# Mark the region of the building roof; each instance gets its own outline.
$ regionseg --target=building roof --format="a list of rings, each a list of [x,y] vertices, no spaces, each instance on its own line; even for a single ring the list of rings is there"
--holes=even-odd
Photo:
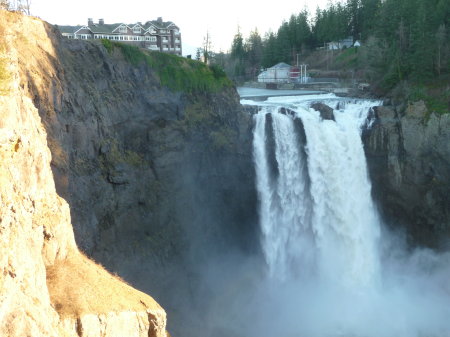
[[[60,26],[58,25],[57,27],[60,31],[62,33],[73,33],[83,27],[84,26],[79,25],[75,26]]]
[[[271,69],[276,69],[287,68],[291,68],[291,66],[283,62],[281,62],[277,64],[270,68]]]
[[[117,24],[101,24],[103,25],[98,24],[94,24],[89,26],[93,33],[112,33],[115,29],[121,25],[121,23]]]
[[[165,29],[169,28],[169,26],[173,25],[174,28],[178,28],[178,26],[177,26],[171,21],[164,22],[161,18],[159,18],[156,20],[147,21],[145,24],[146,29],[147,28],[151,25],[155,26],[156,28]]]
[[[167,29],[171,28],[178,29],[180,28],[170,21],[163,22],[161,17],[156,20],[148,21],[144,24],[139,22],[130,24],[120,23],[109,24],[91,23],[89,25],[85,25],[67,26],[69,25],[61,26],[57,26],[61,33],[73,33],[83,27],[88,27],[93,33],[108,34],[112,34],[115,29],[122,25],[127,25],[131,30],[134,26],[138,25],[146,29],[153,27],[157,29]]]

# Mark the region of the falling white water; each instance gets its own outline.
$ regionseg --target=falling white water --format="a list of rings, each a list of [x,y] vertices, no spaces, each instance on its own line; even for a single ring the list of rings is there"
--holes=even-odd
[[[310,220],[311,216],[311,205],[309,195],[307,178],[305,171],[306,160],[302,156],[297,133],[295,132],[293,120],[288,116],[276,113],[276,109],[268,108],[256,116],[256,122],[254,138],[254,152],[257,174],[257,186],[260,197],[260,218],[263,237],[263,245],[266,258],[272,274],[277,274],[279,278],[284,279],[302,262],[303,266],[310,266],[314,251]],[[266,116],[267,112],[272,112],[275,147],[275,157],[278,164],[278,176],[271,177],[269,167],[265,133],[266,123]]]
[[[377,281],[379,272],[379,260],[377,247],[380,229],[377,214],[370,195],[370,186],[360,134],[361,127],[365,120],[370,107],[378,104],[374,101],[343,101],[331,95],[322,95],[318,97],[271,98],[255,117],[254,151],[260,207],[260,217],[263,247],[270,274],[280,279],[294,278],[299,273],[309,274],[314,273],[323,281],[349,287],[374,285]],[[316,101],[320,100],[334,108],[338,106],[344,109],[334,111],[336,121],[322,120],[319,113],[309,107],[311,100]],[[299,128],[294,126],[294,118],[302,119],[307,144],[302,144],[299,137]],[[267,116],[270,112],[271,116],[275,149],[269,147]],[[280,105],[286,106],[295,112],[294,116],[277,113]],[[270,165],[278,166],[277,174],[271,173]],[[276,163],[269,163],[270,158],[276,158]],[[268,151],[275,151],[275,156],[271,155]]]

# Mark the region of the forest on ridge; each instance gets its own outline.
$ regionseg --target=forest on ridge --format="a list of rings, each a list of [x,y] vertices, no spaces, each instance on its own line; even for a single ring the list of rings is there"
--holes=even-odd
[[[246,37],[238,30],[234,37],[229,54],[220,53],[210,57],[211,61],[223,67],[231,78],[242,81],[254,79],[261,70],[280,62],[295,64],[298,54],[303,59],[319,50],[326,50],[326,43],[337,41],[350,37],[361,42],[361,48],[352,48],[358,57],[354,58],[352,66],[357,70],[364,69],[362,73],[365,80],[378,83],[381,88],[390,89],[405,80],[415,83],[426,83],[431,80],[448,82],[450,71],[450,36],[449,32],[450,14],[450,1],[446,0],[345,0],[331,3],[324,9],[317,8],[314,16],[306,10],[301,11],[282,23],[276,32],[267,32],[262,37],[256,28]]]

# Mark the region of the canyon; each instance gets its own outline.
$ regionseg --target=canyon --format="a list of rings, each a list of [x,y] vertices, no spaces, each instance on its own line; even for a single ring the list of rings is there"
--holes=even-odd
[[[236,332],[214,321],[219,316],[234,319],[227,305],[243,289],[250,288],[263,273],[265,245],[261,243],[260,217],[253,150],[254,115],[261,108],[242,106],[234,85],[190,91],[166,86],[158,69],[145,62],[131,62],[123,49],[96,42],[63,39],[56,28],[38,19],[0,11],[1,68],[8,75],[1,81],[0,96],[2,115],[0,122],[0,175],[1,305],[0,332],[6,336],[166,336],[166,329],[174,336],[234,336]],[[404,233],[410,248],[421,247],[443,251],[448,250],[450,225],[450,115],[430,113],[422,101],[409,104],[387,104],[375,107],[369,115],[362,137],[374,200],[384,221],[392,230]],[[211,75],[210,68],[183,61],[178,66]],[[214,317],[212,312],[221,307]]]

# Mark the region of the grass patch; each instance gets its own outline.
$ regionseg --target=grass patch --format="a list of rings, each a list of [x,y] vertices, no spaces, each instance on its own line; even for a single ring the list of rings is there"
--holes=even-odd
[[[438,93],[432,92],[432,88],[425,86],[414,86],[408,96],[408,100],[412,102],[423,100],[426,106],[429,113],[433,112],[439,115],[449,113],[450,97],[450,93],[449,89],[440,91]]]
[[[59,260],[53,265],[48,267],[47,272],[47,284],[50,294],[51,303],[61,317],[78,317],[84,314],[106,314],[111,312],[132,311],[144,311],[149,310],[162,311],[162,309],[156,301],[148,295],[138,291],[125,283],[119,278],[110,274],[101,266],[97,264],[80,253],[75,252],[64,260]]]
[[[345,49],[336,57],[335,62],[338,64],[350,66],[354,66],[356,64],[357,56],[357,48],[355,47],[350,47],[352,48],[347,48]]]
[[[101,41],[103,46],[105,47],[109,54],[110,53],[113,51],[113,45],[111,41],[106,39],[102,39]]]
[[[232,82],[228,78],[223,70],[215,66],[210,67],[201,62],[183,58],[178,56],[165,53],[144,50],[134,46],[122,43],[114,42],[105,39],[101,42],[110,54],[116,49],[120,50],[125,60],[134,66],[145,64],[155,70],[160,80],[161,85],[178,92],[196,93],[207,92],[216,92],[224,88],[232,86]]]

